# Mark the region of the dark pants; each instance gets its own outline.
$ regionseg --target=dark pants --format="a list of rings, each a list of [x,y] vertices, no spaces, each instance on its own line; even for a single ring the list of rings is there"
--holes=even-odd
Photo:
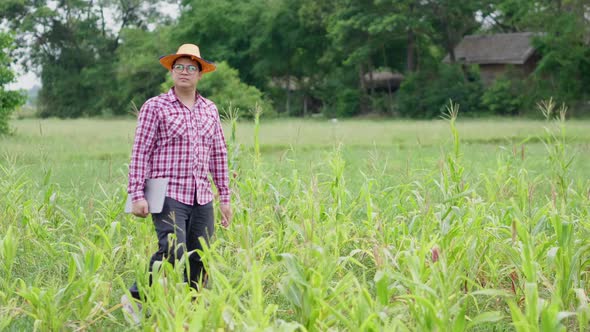
[[[151,283],[151,272],[154,262],[166,259],[172,264],[183,256],[185,252],[189,251],[189,266],[190,270],[187,276],[185,271],[185,281],[190,281],[190,286],[196,289],[199,281],[204,279],[206,272],[199,256],[197,252],[193,252],[195,249],[202,250],[201,237],[208,244],[214,232],[214,214],[212,201],[202,206],[195,202],[194,206],[184,204],[166,196],[162,212],[156,214],[152,214],[152,218],[158,238],[158,251],[151,257],[150,264],[150,285]],[[129,290],[132,296],[137,299],[141,299],[136,282]],[[169,241],[169,234],[175,234],[176,239],[175,243]]]

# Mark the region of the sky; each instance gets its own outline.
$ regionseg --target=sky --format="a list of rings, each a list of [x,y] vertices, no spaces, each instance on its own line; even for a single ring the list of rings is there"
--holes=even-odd
[[[40,79],[33,73],[25,73],[27,74],[17,76],[17,81],[14,83],[8,84],[7,87],[8,90],[16,90],[23,89],[28,90],[36,85],[41,86]],[[13,72],[18,74],[18,68],[14,68],[17,66],[13,66]]]
[[[7,90],[19,90],[21,89],[28,90],[36,86],[41,86],[40,78],[33,72],[24,73],[21,67],[13,63],[12,69],[16,76],[16,82],[6,85]],[[178,5],[175,5],[173,0],[164,0],[163,5],[159,7],[159,11],[164,14],[173,18],[177,17],[179,10]],[[117,27],[112,20],[112,14],[107,10],[105,13],[107,26],[116,31]],[[57,1],[51,0],[47,2],[50,8],[55,8]],[[21,72],[24,74],[19,75]]]

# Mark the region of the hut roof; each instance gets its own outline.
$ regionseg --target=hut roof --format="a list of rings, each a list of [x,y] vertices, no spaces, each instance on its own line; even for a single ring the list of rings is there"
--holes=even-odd
[[[540,34],[531,32],[524,32],[522,33],[511,33],[484,35],[471,35],[465,36],[461,42],[455,48],[455,57],[457,62],[468,64],[523,64],[534,54],[535,50],[532,44],[532,38]],[[444,58],[443,62],[450,63],[450,56],[448,55]]]
[[[401,84],[404,78],[403,74],[397,72],[385,71],[372,71],[364,74],[364,80],[368,88],[388,88],[397,89]]]
[[[395,81],[400,82],[402,81],[404,77],[401,73],[386,71],[376,71],[369,73],[365,73],[364,76],[365,81]]]

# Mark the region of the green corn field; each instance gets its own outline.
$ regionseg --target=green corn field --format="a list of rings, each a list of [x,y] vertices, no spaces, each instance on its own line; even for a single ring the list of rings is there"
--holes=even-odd
[[[124,330],[195,331],[585,331],[590,330],[590,196],[590,121],[566,119],[566,110],[549,101],[538,105],[546,120],[500,119],[462,119],[459,106],[450,103],[439,121],[318,120],[271,120],[237,121],[230,111],[225,121],[231,179],[234,220],[228,230],[217,226],[214,244],[202,253],[211,278],[209,286],[196,294],[182,281],[183,262],[159,265],[151,288],[145,272],[157,242],[151,221],[124,214],[127,174],[135,121],[90,119],[72,120],[13,120],[14,135],[0,138],[0,331],[120,331]],[[147,295],[140,324],[135,324],[122,312],[119,299],[136,278]]]

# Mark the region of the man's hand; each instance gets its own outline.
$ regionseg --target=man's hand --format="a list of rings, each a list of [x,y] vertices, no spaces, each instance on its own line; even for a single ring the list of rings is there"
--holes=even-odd
[[[149,213],[148,204],[146,200],[145,199],[141,199],[132,203],[132,214],[138,217],[145,218]]]
[[[221,225],[226,228],[231,224],[232,214],[231,206],[228,204],[221,204],[220,207],[222,217],[221,220]]]

